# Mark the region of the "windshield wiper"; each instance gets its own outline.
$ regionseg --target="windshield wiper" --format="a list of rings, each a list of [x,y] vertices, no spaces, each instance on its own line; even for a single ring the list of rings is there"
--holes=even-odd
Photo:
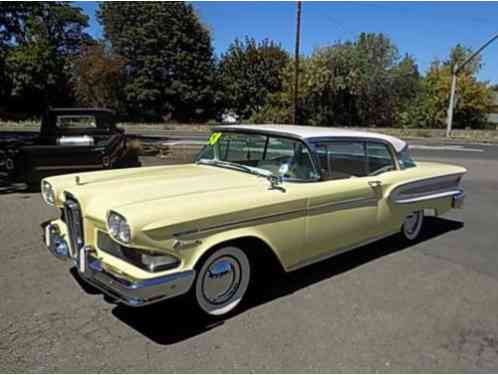
[[[271,172],[257,168],[251,167],[241,164],[229,162],[213,159],[200,159],[196,162],[199,164],[213,165],[218,166],[230,168],[242,171],[262,177],[268,177],[273,175]]]

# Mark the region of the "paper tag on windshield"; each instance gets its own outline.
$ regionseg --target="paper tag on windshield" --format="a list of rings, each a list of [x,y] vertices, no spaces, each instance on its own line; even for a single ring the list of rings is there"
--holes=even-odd
[[[213,145],[217,143],[222,134],[221,132],[216,132],[212,133],[208,141],[208,145]]]

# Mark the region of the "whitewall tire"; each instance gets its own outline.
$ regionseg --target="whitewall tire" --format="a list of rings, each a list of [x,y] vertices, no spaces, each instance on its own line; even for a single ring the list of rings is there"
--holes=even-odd
[[[409,241],[414,241],[419,235],[421,231],[423,223],[424,217],[424,210],[419,210],[421,211],[416,211],[411,213],[406,217],[401,229],[401,232],[404,238]]]
[[[229,246],[217,250],[205,259],[198,270],[193,293],[197,306],[206,314],[212,316],[221,316],[227,314],[235,309],[241,302],[248,289],[251,276],[251,268],[249,260],[245,253],[240,248]]]

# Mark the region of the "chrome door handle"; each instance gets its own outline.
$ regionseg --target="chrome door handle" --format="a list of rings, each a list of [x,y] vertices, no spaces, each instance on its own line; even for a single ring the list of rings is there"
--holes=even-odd
[[[375,181],[369,181],[368,183],[371,188],[379,188],[382,184],[382,182],[377,180]]]

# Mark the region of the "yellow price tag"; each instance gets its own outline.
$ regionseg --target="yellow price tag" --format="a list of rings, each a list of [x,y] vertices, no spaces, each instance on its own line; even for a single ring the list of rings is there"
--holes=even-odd
[[[208,145],[213,145],[217,143],[222,134],[221,132],[216,132],[212,133],[208,141]]]

